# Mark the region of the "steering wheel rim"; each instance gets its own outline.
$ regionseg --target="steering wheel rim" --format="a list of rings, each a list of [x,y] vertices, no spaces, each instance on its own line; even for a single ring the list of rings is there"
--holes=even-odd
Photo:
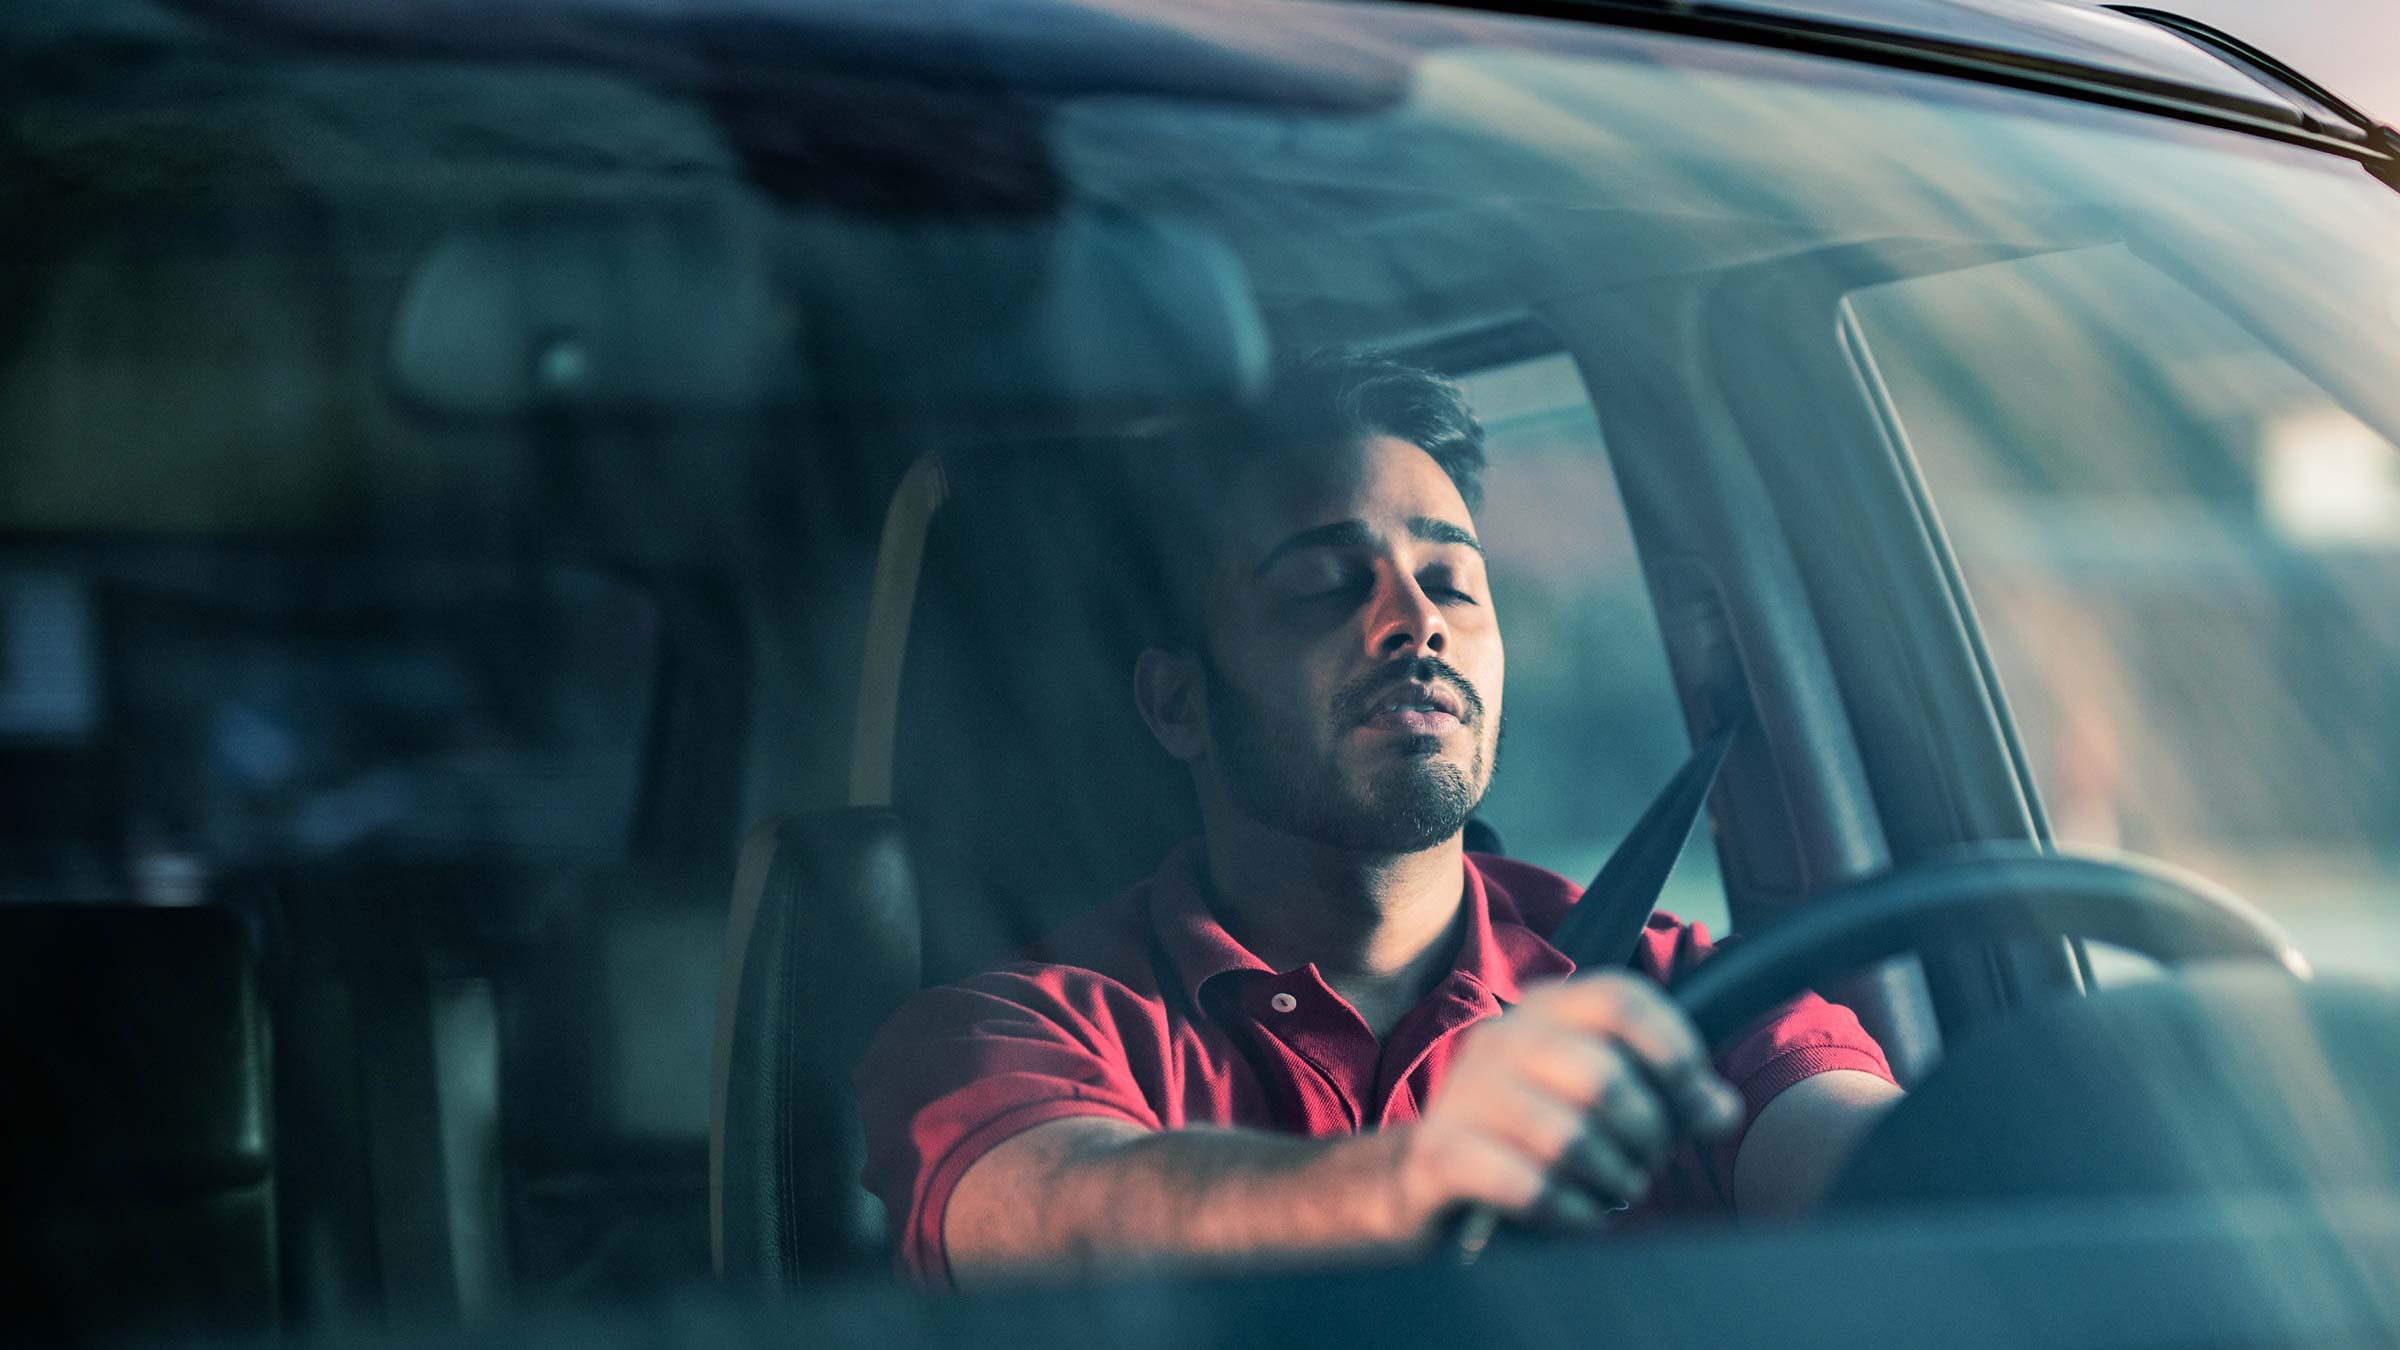
[[[2276,964],[2300,980],[2311,978],[2310,966],[2286,932],[2248,902],[2199,875],[2147,858],[2057,852],[2028,844],[1992,842],[1884,872],[1820,895],[1799,910],[1718,953],[1675,981],[1669,990],[1708,1044],[1718,1045],[1770,1009],[1825,979],[1933,944],[2064,935],[2102,940],[2171,965],[2203,960],[2255,961]]]

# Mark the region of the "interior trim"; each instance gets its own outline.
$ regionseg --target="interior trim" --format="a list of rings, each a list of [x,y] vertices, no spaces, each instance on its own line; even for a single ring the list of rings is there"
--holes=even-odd
[[[950,497],[948,470],[936,456],[917,458],[903,476],[887,507],[872,581],[853,736],[849,802],[854,807],[888,809],[892,799],[902,675],[927,540],[932,523]],[[734,1032],[747,955],[769,874],[781,839],[781,821],[769,820],[753,828],[744,842],[735,871],[712,1057],[708,1176],[711,1264],[719,1278],[725,1273],[725,1140]]]
[[[768,875],[780,841],[781,823],[772,819],[754,828],[746,839],[736,866],[712,1051],[711,1100],[708,1165],[709,1230],[712,1270],[718,1278],[725,1274],[724,1188],[725,1141],[733,1042],[746,956]]]
[[[890,502],[881,534],[871,594],[856,714],[848,803],[854,807],[889,808],[892,797],[902,673],[926,541],[932,521],[947,501],[950,489],[947,471],[938,458],[926,455],[910,466]]]

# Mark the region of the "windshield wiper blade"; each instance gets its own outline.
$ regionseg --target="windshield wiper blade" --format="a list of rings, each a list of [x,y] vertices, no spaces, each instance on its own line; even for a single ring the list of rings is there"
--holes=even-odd
[[[2167,10],[2132,4],[2107,4],[2102,7],[2170,32],[2288,98],[2336,119],[2340,125],[2329,124],[2306,106],[2297,109],[2313,130],[2338,135],[2348,132],[2358,139],[2372,141],[2378,132],[2390,137],[2393,131],[2287,63],[2242,39],[2204,22]]]

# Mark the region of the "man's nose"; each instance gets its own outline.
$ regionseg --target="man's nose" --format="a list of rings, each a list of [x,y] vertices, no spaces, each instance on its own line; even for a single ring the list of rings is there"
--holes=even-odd
[[[1379,587],[1369,635],[1369,649],[1376,658],[1386,660],[1409,656],[1442,654],[1448,643],[1447,625],[1440,608],[1410,576],[1402,575]]]

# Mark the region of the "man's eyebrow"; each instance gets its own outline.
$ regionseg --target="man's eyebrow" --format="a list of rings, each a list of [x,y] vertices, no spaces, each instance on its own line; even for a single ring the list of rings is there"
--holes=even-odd
[[[1367,547],[1378,541],[1373,529],[1362,520],[1351,519],[1326,524],[1299,531],[1276,544],[1253,570],[1253,575],[1263,575],[1284,557],[1292,553],[1313,548]],[[1413,517],[1406,523],[1410,535],[1422,541],[1463,546],[1483,555],[1482,545],[1470,531],[1451,522],[1431,517]]]
[[[1286,538],[1274,546],[1252,571],[1254,576],[1263,575],[1277,562],[1289,554],[1313,548],[1355,547],[1373,544],[1377,540],[1374,531],[1362,520],[1350,519],[1304,529]]]
[[[1407,523],[1412,537],[1428,542],[1460,545],[1471,549],[1481,556],[1484,550],[1478,539],[1468,530],[1449,521],[1427,517],[1413,517]]]

